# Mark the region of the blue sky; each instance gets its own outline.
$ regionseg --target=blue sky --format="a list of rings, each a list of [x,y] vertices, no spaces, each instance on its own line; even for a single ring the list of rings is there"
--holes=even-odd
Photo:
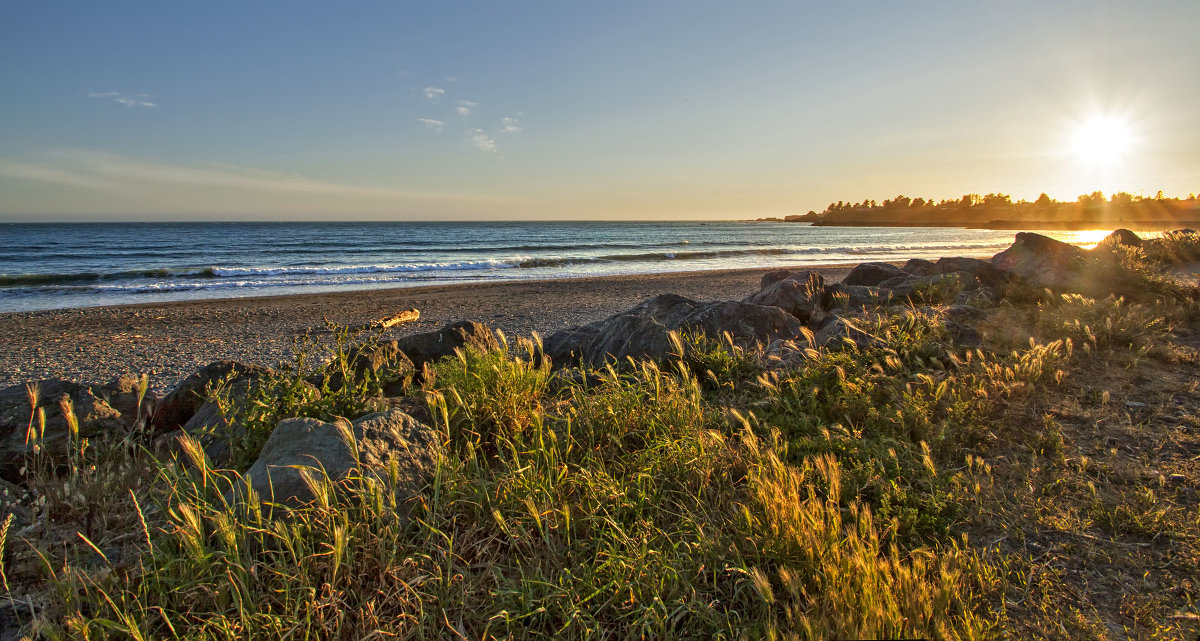
[[[1200,92],[1194,71],[1200,64],[1200,2],[813,3],[785,2],[424,3],[362,2],[48,3],[7,0],[0,10],[0,220],[403,219],[728,219],[801,213],[836,200],[1001,191],[1029,199],[1044,191],[1063,199],[1096,189],[1186,194],[1200,188]],[[1096,113],[1121,121],[1134,144],[1118,156],[1095,162],[1068,149],[1073,130]]]

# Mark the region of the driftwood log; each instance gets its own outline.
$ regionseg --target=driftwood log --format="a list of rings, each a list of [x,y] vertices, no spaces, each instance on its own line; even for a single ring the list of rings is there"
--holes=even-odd
[[[414,322],[419,319],[420,313],[418,309],[412,308],[384,318],[375,320],[365,324],[349,327],[353,331],[380,330],[386,330],[400,324]],[[336,325],[327,318],[324,319],[327,331],[331,329]]]
[[[374,321],[368,324],[367,328],[372,329],[388,329],[398,324],[414,322],[419,319],[420,313],[418,309],[415,308],[406,310],[385,318]]]

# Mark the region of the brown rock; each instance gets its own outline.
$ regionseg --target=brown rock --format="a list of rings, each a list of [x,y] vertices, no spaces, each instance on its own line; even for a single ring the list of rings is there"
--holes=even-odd
[[[206,394],[211,387],[223,381],[231,385],[248,385],[250,381],[258,379],[273,373],[271,369],[256,365],[234,361],[218,361],[205,366],[188,377],[163,398],[156,408],[151,422],[155,430],[169,431],[183,427],[207,399]]]

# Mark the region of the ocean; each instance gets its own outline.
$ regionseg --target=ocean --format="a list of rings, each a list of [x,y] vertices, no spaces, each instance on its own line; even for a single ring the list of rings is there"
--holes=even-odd
[[[903,260],[911,257],[990,256],[1012,243],[1013,231],[942,228],[811,227],[805,224],[746,222],[554,222],[452,223],[378,222],[314,223],[148,223],[0,224],[0,312],[21,311],[208,298],[218,298],[444,284],[740,268],[758,268]],[[1047,235],[1081,245],[1093,244],[1105,234],[1098,232],[1045,231]]]

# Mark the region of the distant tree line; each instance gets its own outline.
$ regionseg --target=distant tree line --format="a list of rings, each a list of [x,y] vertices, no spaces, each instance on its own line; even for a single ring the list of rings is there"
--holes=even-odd
[[[794,222],[811,222],[822,225],[949,225],[1006,227],[1012,225],[1029,226],[1033,223],[1044,223],[1048,226],[1077,226],[1082,224],[1122,222],[1141,223],[1164,223],[1200,220],[1200,210],[1194,193],[1185,198],[1165,197],[1161,190],[1153,197],[1117,192],[1108,197],[1101,191],[1081,195],[1074,201],[1058,201],[1043,193],[1033,201],[1020,200],[1014,201],[1010,195],[1001,193],[969,194],[953,199],[913,198],[902,194],[879,203],[870,198],[859,202],[834,201],[822,212],[811,211],[803,215],[789,216],[782,220]]]

